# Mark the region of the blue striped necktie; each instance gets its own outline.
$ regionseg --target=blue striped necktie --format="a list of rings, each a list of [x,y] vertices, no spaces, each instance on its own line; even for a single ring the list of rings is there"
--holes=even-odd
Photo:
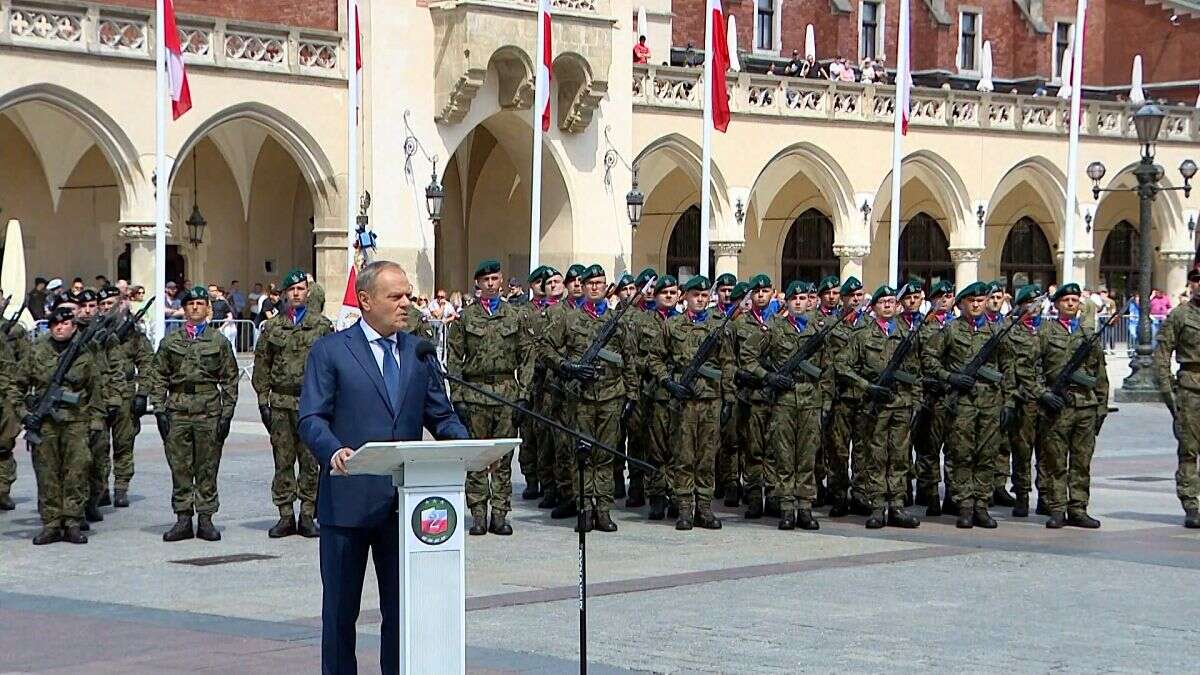
[[[388,396],[389,403],[393,412],[397,412],[399,399],[400,377],[399,365],[395,355],[395,349],[396,343],[394,337],[383,337],[378,339],[378,343],[383,347],[384,354],[382,374]]]

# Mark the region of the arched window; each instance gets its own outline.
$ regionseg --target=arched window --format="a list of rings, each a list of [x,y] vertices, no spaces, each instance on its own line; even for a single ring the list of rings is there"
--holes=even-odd
[[[1049,243],[1040,225],[1030,217],[1022,217],[1012,228],[1006,238],[1001,258],[1001,274],[1006,280],[1009,292],[1030,283],[1038,283],[1044,290],[1057,281],[1056,268]]]
[[[1138,263],[1140,239],[1138,231],[1127,221],[1123,220],[1116,225],[1105,241],[1101,256],[1100,267],[1100,276],[1115,301],[1119,304],[1138,292]]]
[[[921,211],[910,219],[901,234],[899,245],[899,254],[900,280],[916,277],[923,279],[927,287],[941,280],[954,280],[954,268],[950,258],[948,240],[940,225],[933,217]]]
[[[818,281],[824,276],[840,274],[840,261],[833,252],[834,227],[830,218],[817,209],[808,209],[793,222],[786,238],[781,256],[781,277],[778,284],[782,287],[794,280]]]
[[[680,268],[687,268],[691,276],[699,273],[700,225],[700,210],[698,206],[692,205],[680,215],[672,230],[667,249],[666,264],[666,272],[679,278]],[[709,271],[715,270],[715,257],[710,249],[709,256]]]

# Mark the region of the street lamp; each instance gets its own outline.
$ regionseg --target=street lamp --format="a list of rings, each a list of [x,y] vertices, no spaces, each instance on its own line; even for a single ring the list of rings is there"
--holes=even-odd
[[[627,194],[626,200],[628,216],[632,229],[636,230],[641,219],[645,199],[643,194],[638,187],[638,174],[636,168],[632,175],[632,185],[631,189]]]
[[[197,156],[198,152],[194,149],[192,153],[193,163],[193,208],[189,218],[185,221],[188,228],[189,237],[189,241],[193,246],[197,246],[203,242],[203,236],[207,223],[200,210],[198,204],[198,187]]]
[[[427,205],[427,209],[430,219],[434,225],[440,224],[445,195],[444,189],[437,179],[437,165],[435,159],[433,163],[433,167],[430,184],[426,187],[425,194]]]
[[[1133,172],[1138,184],[1132,188],[1101,188],[1099,183],[1107,171],[1101,162],[1090,163],[1085,171],[1093,183],[1092,190],[1094,198],[1099,199],[1100,192],[1135,192],[1140,200],[1139,227],[1138,302],[1139,314],[1136,351],[1130,363],[1131,373],[1123,382],[1115,397],[1117,401],[1138,402],[1152,402],[1161,400],[1153,366],[1153,352],[1150,307],[1152,263],[1152,202],[1161,191],[1181,190],[1187,198],[1191,190],[1190,180],[1197,174],[1197,164],[1188,158],[1178,167],[1185,184],[1179,187],[1164,187],[1159,184],[1165,174],[1163,167],[1155,163],[1155,146],[1166,114],[1158,106],[1146,103],[1134,115],[1133,121],[1141,151],[1141,160]]]

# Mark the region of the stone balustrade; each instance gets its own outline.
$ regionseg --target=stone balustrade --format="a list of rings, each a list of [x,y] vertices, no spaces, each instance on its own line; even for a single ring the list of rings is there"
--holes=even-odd
[[[895,86],[832,82],[761,74],[741,73],[729,76],[730,108],[733,113],[827,120],[841,120],[871,124],[892,124],[895,108]],[[914,87],[910,112],[910,126],[1010,131],[1027,133],[1066,134],[1069,129],[1069,101],[1056,98]],[[632,85],[634,106],[700,110],[702,102],[702,68],[635,65]],[[1135,138],[1132,117],[1136,109],[1127,103],[1084,100],[1082,134],[1090,136]],[[1200,142],[1200,110],[1182,106],[1162,106],[1166,114],[1159,142]]]

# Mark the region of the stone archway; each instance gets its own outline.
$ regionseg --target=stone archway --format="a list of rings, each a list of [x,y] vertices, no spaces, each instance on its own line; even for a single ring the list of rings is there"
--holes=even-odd
[[[984,243],[980,264],[980,277],[986,279],[1004,277],[1011,285],[1016,277],[1009,272],[1019,272],[1022,278],[1041,283],[1044,288],[1058,280],[1060,274],[1052,268],[1061,265],[1063,222],[1066,205],[1065,176],[1060,169],[1044,157],[1033,157],[1019,163],[1008,171],[994,190],[986,208]],[[1090,243],[1080,235],[1076,236],[1076,268],[1082,273],[1083,266],[1093,255]],[[1040,247],[1043,240],[1049,250],[1051,269],[1046,270]],[[1084,220],[1076,218],[1077,235],[1085,233]],[[1010,253],[1019,257],[1010,260]],[[1080,273],[1074,279],[1083,280]]]
[[[1175,294],[1186,285],[1186,274],[1193,258],[1193,240],[1184,217],[1179,193],[1175,191],[1164,191],[1151,203],[1150,244],[1152,248],[1151,286],[1164,288],[1168,293]],[[1104,193],[1097,207],[1092,225],[1094,249],[1103,253],[1110,238],[1123,221],[1130,224],[1141,245],[1139,202],[1137,195],[1128,189],[1137,184],[1132,172],[1137,164],[1131,164],[1116,173],[1106,187],[1121,190]],[[1103,278],[1101,259],[1097,257],[1093,261],[1089,278]],[[1162,186],[1171,186],[1169,171],[1162,181]]]

